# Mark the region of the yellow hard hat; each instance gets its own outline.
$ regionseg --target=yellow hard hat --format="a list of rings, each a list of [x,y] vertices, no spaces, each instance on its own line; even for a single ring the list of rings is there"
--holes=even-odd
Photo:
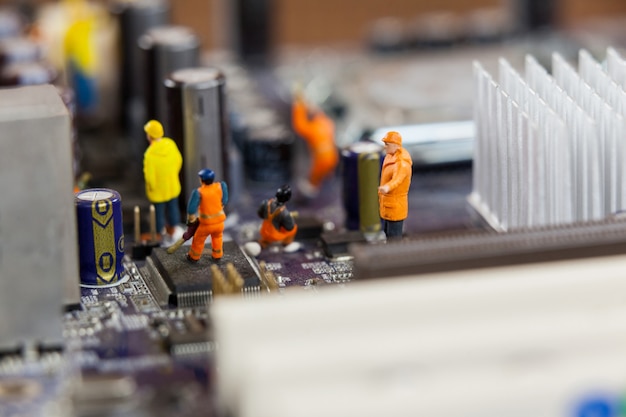
[[[397,132],[393,131],[389,131],[382,140],[383,142],[396,144],[401,146],[402,144],[402,139],[401,135]]]
[[[159,138],[163,137],[164,133],[163,127],[161,123],[155,120],[149,120],[144,126],[144,131],[150,136],[154,138]]]

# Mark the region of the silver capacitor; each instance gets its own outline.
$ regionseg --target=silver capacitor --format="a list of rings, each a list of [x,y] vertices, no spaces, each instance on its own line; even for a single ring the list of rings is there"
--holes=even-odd
[[[205,167],[214,171],[217,181],[226,181],[230,186],[229,163],[230,135],[225,98],[225,76],[215,68],[205,67],[203,68],[188,68],[175,71],[166,79],[165,83],[170,121],[169,135],[175,140],[183,156],[183,187],[184,197],[183,201],[187,201],[193,189],[198,187],[198,172]]]
[[[139,47],[142,49],[145,61],[145,88],[144,97],[146,105],[146,120],[153,119],[160,121],[163,125],[166,133],[170,132],[169,119],[167,111],[166,96],[164,81],[171,73],[182,68],[199,67],[200,42],[195,33],[189,28],[182,26],[160,26],[149,30],[139,39]]]

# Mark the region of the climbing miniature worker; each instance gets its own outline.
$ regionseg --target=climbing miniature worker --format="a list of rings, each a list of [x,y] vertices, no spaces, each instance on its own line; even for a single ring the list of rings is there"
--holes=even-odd
[[[289,185],[283,185],[277,190],[274,198],[264,200],[258,208],[257,213],[263,220],[260,230],[260,237],[259,242],[250,242],[245,245],[246,252],[256,257],[262,249],[274,243],[280,243],[284,248],[285,252],[295,252],[300,248],[300,244],[294,241],[298,228],[295,222],[294,215],[287,210],[286,203],[290,200],[292,192]]]
[[[318,195],[320,187],[325,178],[332,174],[336,167],[339,159],[338,152],[335,145],[334,138],[335,134],[333,121],[318,108],[314,106],[309,106],[303,98],[301,93],[296,92],[294,101],[292,107],[292,122],[295,132],[302,137],[308,146],[311,157],[311,166],[309,175],[307,180],[302,180],[298,185],[300,190],[305,197],[312,198]]]
[[[214,183],[215,173],[209,169],[202,169],[198,174],[201,184],[201,186],[193,191],[190,197],[187,208],[187,223],[199,222],[198,227],[193,236],[192,244],[186,258],[192,262],[197,262],[201,258],[207,236],[211,235],[212,257],[213,260],[218,261],[223,257],[223,233],[226,216],[223,209],[228,201],[228,189],[225,182]]]
[[[412,160],[409,154],[402,146],[402,140],[401,136],[398,132],[389,131],[382,140],[386,154],[383,164],[381,173],[380,184],[378,188],[380,217],[383,219],[383,228],[388,240],[399,239],[402,237],[403,222],[408,217],[408,193],[410,186],[412,174]]]
[[[151,120],[144,125],[144,129],[149,145],[144,154],[143,168],[147,199],[155,206],[156,222],[157,231],[162,234],[164,226],[169,239],[173,239],[176,232],[176,226],[181,222],[180,210],[178,206],[178,200],[181,190],[179,175],[182,165],[182,156],[175,142],[171,138],[163,137],[164,133],[162,124],[155,120]],[[167,213],[167,228],[166,225],[166,211]]]

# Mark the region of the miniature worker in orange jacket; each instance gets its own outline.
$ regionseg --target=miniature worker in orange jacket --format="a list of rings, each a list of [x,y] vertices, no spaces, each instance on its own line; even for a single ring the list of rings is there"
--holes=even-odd
[[[324,179],[332,173],[337,165],[339,158],[334,139],[334,122],[319,109],[312,106],[308,106],[302,97],[301,94],[297,93],[292,108],[292,122],[295,132],[305,140],[309,148],[311,156],[311,167],[308,180],[302,181],[299,185],[300,190],[306,197],[315,197],[319,192],[320,187]]]
[[[383,164],[381,173],[380,184],[378,188],[380,217],[383,219],[383,227],[388,240],[398,239],[402,237],[403,220],[408,217],[408,193],[410,186],[412,174],[412,160],[409,154],[402,146],[402,140],[401,135],[397,132],[389,131],[382,140],[384,144],[386,155]]]
[[[274,198],[263,200],[257,211],[258,216],[263,219],[260,229],[260,237],[258,242],[249,242],[244,245],[244,249],[250,256],[258,256],[263,249],[272,244],[277,243],[281,244],[286,253],[291,253],[299,250],[301,246],[298,242],[294,242],[298,228],[294,218],[294,213],[290,213],[286,206],[291,197],[291,189],[289,185],[283,185],[277,190]]]
[[[181,220],[178,200],[181,190],[181,184],[179,178],[179,173],[182,167],[182,156],[176,144],[172,139],[165,137],[162,124],[155,120],[151,120],[144,125],[144,129],[149,145],[144,154],[143,169],[147,199],[155,206],[157,232],[162,233],[163,228],[166,224],[165,219],[167,210],[167,234],[171,237],[175,231],[175,226],[179,224]]]
[[[274,198],[262,202],[257,212],[259,216],[264,219],[260,229],[260,243],[263,248],[274,242],[280,242],[284,247],[293,242],[298,229],[292,215],[286,208],[286,203],[291,197],[291,190],[289,185],[283,185],[277,191]]]
[[[213,171],[209,169],[203,169],[198,174],[201,182],[201,186],[193,191],[188,202],[187,213],[187,221],[189,225],[195,221],[199,222],[198,227],[194,234],[191,247],[187,255],[187,259],[192,262],[197,262],[201,258],[207,236],[211,235],[212,257],[213,260],[218,261],[223,257],[223,236],[224,224],[226,217],[223,208],[228,203],[228,189],[225,182],[215,183],[215,175]]]

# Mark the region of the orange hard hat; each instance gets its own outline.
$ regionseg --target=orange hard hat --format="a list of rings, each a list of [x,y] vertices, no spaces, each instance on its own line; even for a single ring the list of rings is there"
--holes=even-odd
[[[382,140],[382,142],[395,144],[401,146],[402,144],[402,138],[400,134],[398,132],[394,131],[389,131]]]

